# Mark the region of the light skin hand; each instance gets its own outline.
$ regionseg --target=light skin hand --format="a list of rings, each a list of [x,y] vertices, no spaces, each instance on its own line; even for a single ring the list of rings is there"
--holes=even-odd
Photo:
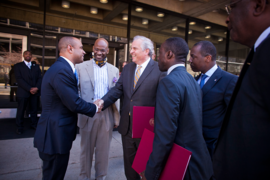
[[[98,106],[98,112],[96,113],[100,113],[103,107],[104,103],[104,101],[100,99],[97,100],[93,103]]]

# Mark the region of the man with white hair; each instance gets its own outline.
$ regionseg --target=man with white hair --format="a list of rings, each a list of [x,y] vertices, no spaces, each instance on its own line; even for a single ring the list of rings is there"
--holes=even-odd
[[[130,53],[132,56],[132,60],[133,62],[126,65],[118,81],[114,87],[100,100],[100,105],[104,105],[104,109],[105,109],[115,102],[118,99],[123,95],[123,106],[121,110],[121,115],[120,124],[118,130],[122,137],[123,150],[124,154],[124,159],[125,173],[127,180],[140,180],[139,174],[131,167],[137,150],[140,142],[140,138],[132,138],[132,124],[133,106],[150,106],[154,107],[156,103],[156,94],[158,85],[161,78],[166,75],[159,70],[158,63],[151,59],[153,52],[153,44],[151,40],[145,37],[141,36],[135,36],[132,45]]]

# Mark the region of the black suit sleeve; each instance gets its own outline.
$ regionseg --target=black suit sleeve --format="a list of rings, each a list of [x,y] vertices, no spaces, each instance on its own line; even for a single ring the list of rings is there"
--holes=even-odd
[[[62,102],[70,111],[87,115],[88,116],[92,117],[95,115],[96,111],[96,107],[93,103],[88,103],[79,97],[77,87],[77,83],[75,78],[73,77],[74,75],[69,73],[64,70],[60,70],[54,78],[52,82],[52,86],[53,86],[56,93],[60,98]]]
[[[23,73],[20,69],[21,64],[16,64],[14,67],[14,71],[16,80],[18,84],[18,86],[19,86],[23,89],[28,92],[30,92],[30,89],[33,87],[31,86],[24,80],[22,76],[23,76],[22,73]]]
[[[173,145],[177,130],[178,124],[179,113],[180,101],[179,91],[174,83],[168,78],[165,78],[160,81],[157,92],[156,106],[155,111],[155,125],[154,129],[155,135],[153,145],[153,150],[151,154],[146,168],[145,175],[148,180],[158,180],[159,177],[163,169]]]
[[[258,82],[258,84],[257,88],[258,88],[261,95],[262,101],[264,104],[264,108],[266,108],[269,113],[270,111],[270,98],[269,94],[270,90],[270,82],[269,84],[270,74],[269,70],[270,64],[270,53],[269,49],[270,45],[270,34],[267,39],[263,41],[261,45],[257,48],[257,52],[255,53],[255,57],[253,60],[254,62],[254,60],[258,62],[256,67],[254,67],[255,71],[256,78]]]
[[[104,100],[104,105],[103,110],[105,109],[117,101],[123,94],[123,78],[125,78],[127,74],[126,68],[124,68],[122,73],[121,74],[121,75],[115,86],[109,90],[109,91],[106,95],[102,97],[102,100]]]
[[[228,107],[231,97],[235,87],[236,83],[238,79],[238,77],[234,76],[233,76],[227,86],[226,89],[224,97],[225,105],[226,103],[226,108]]]
[[[42,80],[41,71],[39,65],[37,65],[38,72],[38,76],[36,84],[36,86],[38,89],[39,91],[41,88],[41,84]]]

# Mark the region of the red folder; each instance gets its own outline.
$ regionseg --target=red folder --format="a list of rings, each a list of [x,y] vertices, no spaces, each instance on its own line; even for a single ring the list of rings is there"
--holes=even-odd
[[[159,180],[166,180],[170,179],[177,180],[183,180],[190,160],[192,152],[189,151],[174,143],[171,151]],[[132,167],[137,173],[141,173],[142,172],[146,169],[146,165],[153,148],[154,133],[146,129],[145,129],[139,146],[134,160],[132,166]]]
[[[134,106],[133,109],[133,116],[132,133],[132,138],[141,138],[144,130],[145,128],[153,132],[154,132],[154,117],[155,107],[138,106]]]

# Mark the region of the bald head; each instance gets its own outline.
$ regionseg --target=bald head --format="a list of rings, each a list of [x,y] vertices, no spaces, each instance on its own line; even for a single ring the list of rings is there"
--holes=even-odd
[[[59,55],[64,57],[71,61],[74,65],[75,64],[83,62],[85,51],[83,50],[83,46],[80,40],[74,37],[71,37],[67,36],[61,38],[58,44],[59,51]]]
[[[78,40],[80,40],[74,37],[66,36],[64,37],[62,37],[59,42],[58,44],[58,48],[59,52],[61,52],[65,51],[68,46],[69,45],[73,46],[75,45],[75,41]]]
[[[107,40],[103,38],[98,38],[95,42],[94,46],[96,46],[96,45],[101,43],[101,44],[105,43],[108,49],[108,45],[109,45]]]
[[[103,38],[100,38],[96,40],[94,45],[93,47],[94,57],[96,61],[103,61],[106,57],[106,56],[109,52],[109,50],[108,45],[109,45],[107,40]]]

